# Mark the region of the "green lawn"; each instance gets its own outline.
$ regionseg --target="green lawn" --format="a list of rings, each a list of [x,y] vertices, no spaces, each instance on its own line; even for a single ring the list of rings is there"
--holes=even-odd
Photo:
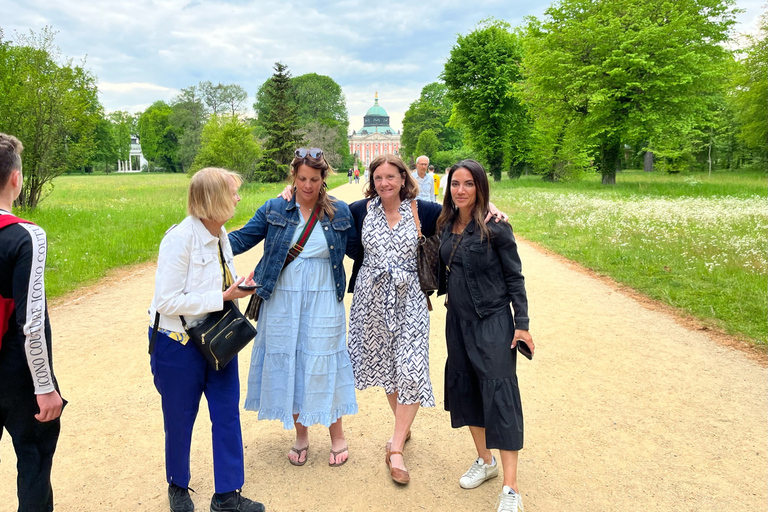
[[[56,297],[103,277],[109,269],[156,259],[160,240],[170,226],[183,220],[186,214],[186,196],[189,178],[186,174],[141,174],[128,174],[64,176],[55,179],[53,192],[32,212],[15,212],[19,215],[41,225],[47,232],[49,243],[46,282],[48,298]],[[285,184],[245,184],[240,190],[242,199],[234,217],[227,225],[228,230],[244,224],[264,201],[277,195]]]
[[[766,322],[768,315],[768,187],[765,174],[717,173],[710,178],[705,175],[670,176],[656,173],[620,172],[615,186],[602,186],[597,176],[578,183],[547,183],[534,176],[515,180],[506,179],[492,185],[492,200],[511,216],[512,225],[518,234],[642,292],[734,334],[765,346],[768,336]],[[167,227],[184,219],[188,176],[179,174],[141,174],[63,176],[55,180],[55,189],[32,214],[20,214],[46,228],[49,238],[47,285],[49,297],[56,297],[103,277],[109,269],[155,259],[159,243]],[[242,201],[227,229],[243,225],[258,207],[281,190],[284,184],[247,184],[241,190]],[[329,189],[347,182],[347,176],[340,174],[329,177]]]
[[[492,185],[492,200],[503,210],[509,212],[514,229],[518,234],[661,301],[731,333],[764,346],[768,340],[768,254],[768,187],[765,173],[725,173],[678,175],[636,172],[619,173],[616,186],[602,186],[598,176],[578,183],[545,183],[537,177],[524,177],[519,180],[506,179]]]

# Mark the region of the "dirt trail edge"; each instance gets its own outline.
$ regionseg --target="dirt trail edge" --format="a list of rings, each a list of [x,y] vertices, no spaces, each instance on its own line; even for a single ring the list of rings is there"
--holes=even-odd
[[[531,326],[537,349],[534,361],[519,360],[518,373],[525,415],[526,443],[520,456],[519,481],[527,511],[760,511],[768,505],[768,371],[743,353],[718,344],[702,332],[686,329],[666,313],[657,311],[523,242],[519,245],[529,295]],[[124,270],[92,287],[61,300],[51,309],[56,373],[69,404],[62,417],[62,433],[52,472],[56,511],[168,511],[164,468],[162,415],[159,396],[153,385],[147,352],[148,308],[154,285],[154,264]],[[439,304],[431,314],[431,372],[438,408],[420,410],[405,455],[412,477],[410,486],[400,488],[390,480],[384,461],[384,445],[391,432],[392,416],[381,389],[358,392],[359,414],[343,418],[350,449],[350,462],[339,468],[328,467],[328,429],[316,426],[310,430],[309,462],[303,467],[290,466],[285,456],[294,436],[275,421],[257,422],[256,413],[242,410],[246,468],[245,495],[264,502],[269,512],[322,511],[492,511],[501,485],[500,477],[472,491],[459,488],[458,479],[475,457],[467,429],[451,430],[448,414],[443,410],[444,308]],[[194,433],[191,458],[193,497],[198,510],[208,510],[213,482],[209,419],[204,399]],[[15,510],[15,457],[8,435],[0,442],[0,511]],[[261,257],[259,249],[235,258],[239,274],[246,274]],[[361,197],[359,185],[343,185],[332,194],[348,202]],[[239,363],[243,399],[251,347],[242,352]],[[259,205],[242,202],[238,208],[255,210]]]

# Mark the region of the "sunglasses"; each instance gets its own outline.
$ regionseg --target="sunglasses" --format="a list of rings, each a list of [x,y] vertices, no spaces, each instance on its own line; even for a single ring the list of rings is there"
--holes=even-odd
[[[321,149],[317,148],[309,148],[311,149],[303,148],[297,148],[294,155],[298,158],[304,158],[308,155],[314,159],[318,159],[322,157],[323,153]]]

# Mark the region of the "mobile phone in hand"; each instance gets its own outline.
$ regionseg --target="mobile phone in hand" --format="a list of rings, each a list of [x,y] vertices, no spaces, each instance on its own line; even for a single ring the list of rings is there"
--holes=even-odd
[[[250,285],[242,284],[242,283],[238,285],[238,289],[246,291],[249,291],[257,289],[259,286],[255,284],[254,285]]]
[[[517,339],[517,346],[519,353],[528,359],[532,361],[533,354],[530,349],[526,342],[521,339]]]

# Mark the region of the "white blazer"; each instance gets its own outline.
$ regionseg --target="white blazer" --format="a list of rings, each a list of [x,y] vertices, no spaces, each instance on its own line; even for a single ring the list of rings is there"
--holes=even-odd
[[[193,326],[201,321],[207,314],[223,308],[222,276],[218,253],[218,244],[220,240],[225,261],[235,282],[237,278],[234,266],[233,254],[226,231],[223,227],[218,237],[212,235],[198,218],[188,216],[180,223],[167,231],[160,245],[157,267],[154,297],[149,309],[150,326],[154,325],[156,310],[160,313],[159,328],[181,333],[185,332],[179,316],[183,315],[188,326]]]

